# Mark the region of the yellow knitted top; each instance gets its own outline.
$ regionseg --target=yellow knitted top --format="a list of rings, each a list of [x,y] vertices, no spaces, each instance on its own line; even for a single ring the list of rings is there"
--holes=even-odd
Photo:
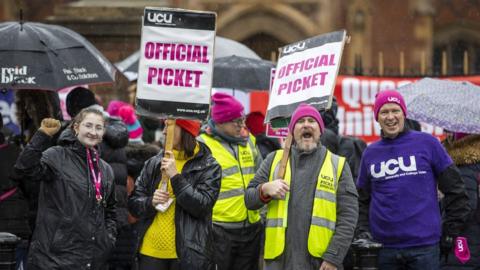
[[[146,232],[140,249],[141,254],[160,259],[172,259],[177,258],[175,239],[175,223],[174,219],[175,215],[175,201],[174,201],[165,212],[158,211],[152,223]],[[185,158],[183,151],[179,151],[173,150],[177,171],[181,173],[183,167],[190,158]],[[167,187],[170,197],[176,200],[169,179]],[[199,148],[198,143],[194,151],[194,156],[199,152]]]

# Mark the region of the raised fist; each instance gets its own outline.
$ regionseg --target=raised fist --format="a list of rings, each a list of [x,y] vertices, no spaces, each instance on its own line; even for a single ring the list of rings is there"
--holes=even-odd
[[[61,125],[60,121],[52,118],[46,118],[42,120],[39,130],[48,135],[52,137],[53,136],[60,130],[61,126]]]

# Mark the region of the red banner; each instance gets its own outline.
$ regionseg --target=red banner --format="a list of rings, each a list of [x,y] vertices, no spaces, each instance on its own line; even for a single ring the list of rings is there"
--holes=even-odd
[[[375,77],[353,76],[338,76],[334,94],[338,103],[338,110],[337,117],[339,121],[339,134],[358,137],[369,143],[379,139],[380,132],[380,128],[373,115],[373,106],[376,94],[381,90],[390,89],[395,89],[401,86],[415,81],[422,78]],[[429,133],[442,139],[443,135],[443,129],[422,123],[422,131]],[[480,85],[480,76],[466,76],[462,77],[445,77],[445,79],[465,81]]]

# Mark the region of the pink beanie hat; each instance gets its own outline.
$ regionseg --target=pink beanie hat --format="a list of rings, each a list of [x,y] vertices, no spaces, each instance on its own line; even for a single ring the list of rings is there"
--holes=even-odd
[[[303,117],[309,116],[315,119],[318,123],[320,128],[320,131],[323,135],[324,129],[324,123],[318,110],[314,107],[305,103],[302,103],[297,107],[292,116],[288,127],[291,134],[292,133],[293,135],[293,132],[296,122]]]
[[[115,116],[119,116],[118,112],[120,108],[121,107],[127,105],[129,105],[128,104],[122,101],[116,100],[112,100],[109,104],[107,108],[107,112],[108,112],[110,116],[114,117]]]
[[[218,92],[213,95],[212,98],[213,103],[211,115],[212,118],[215,123],[224,123],[242,117],[244,114],[244,109],[243,105],[232,96],[230,95]]]
[[[134,124],[137,119],[135,113],[134,108],[130,105],[123,105],[125,106],[121,106],[118,110],[118,115],[122,120],[125,124],[129,125]]]
[[[126,104],[128,105],[121,106],[118,110],[118,115],[126,125],[128,130],[129,136],[130,141],[141,140],[143,132],[143,129],[135,114],[135,111],[132,105]]]
[[[394,90],[384,90],[377,93],[375,102],[374,107],[374,112],[375,120],[378,121],[378,114],[382,106],[387,103],[393,103],[399,105],[401,108],[405,117],[407,116],[407,111],[404,99],[403,98],[400,93]]]

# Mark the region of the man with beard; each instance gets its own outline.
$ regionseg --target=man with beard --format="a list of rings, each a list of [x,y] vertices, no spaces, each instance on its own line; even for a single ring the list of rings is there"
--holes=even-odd
[[[341,267],[343,259],[352,240],[358,215],[357,193],[348,164],[344,158],[331,153],[320,142],[320,137],[324,130],[324,123],[319,113],[313,106],[302,104],[294,111],[289,126],[289,131],[293,136],[294,141],[287,164],[285,176],[281,179],[275,175],[283,153],[283,149],[269,154],[249,185],[245,197],[246,206],[250,209],[258,209],[268,203],[266,222],[264,258],[265,262],[264,269],[269,270],[289,269],[324,270],[334,270]]]

